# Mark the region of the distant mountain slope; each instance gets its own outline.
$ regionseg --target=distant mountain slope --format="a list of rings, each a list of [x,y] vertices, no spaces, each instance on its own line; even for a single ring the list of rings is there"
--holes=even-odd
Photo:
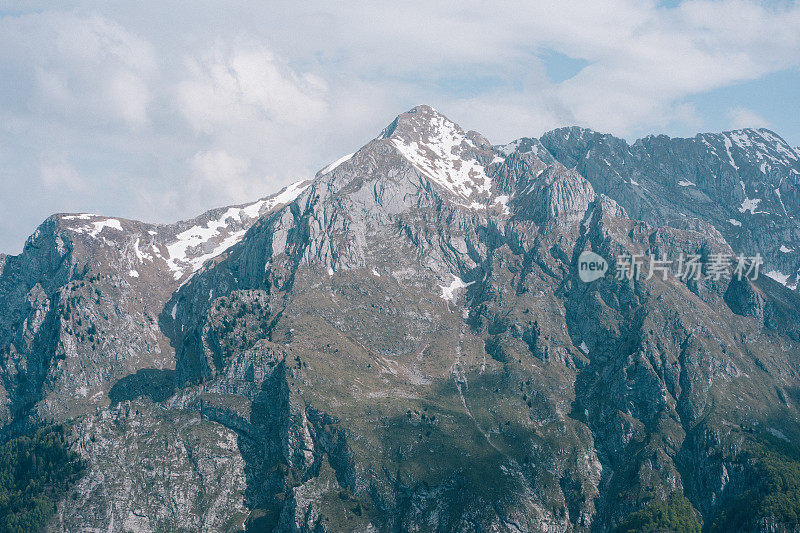
[[[713,224],[737,251],[752,254],[759,252],[766,260],[765,270],[775,279],[792,288],[797,288],[800,259],[800,156],[775,133],[765,129],[748,129],[716,134],[702,134],[690,139],[672,139],[665,136],[650,136],[629,146],[624,140],[579,128],[566,128],[549,132],[542,137],[542,144],[563,164],[578,171],[590,181],[596,190],[613,198],[634,217],[655,225],[670,224],[693,216]]]

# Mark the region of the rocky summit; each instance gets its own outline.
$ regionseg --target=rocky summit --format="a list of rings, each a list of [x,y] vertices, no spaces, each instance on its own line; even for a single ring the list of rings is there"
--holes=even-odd
[[[76,465],[60,483],[49,473],[38,523],[49,531],[177,531],[382,532],[797,531],[800,524],[800,153],[769,129],[749,129],[682,139],[655,135],[633,142],[573,126],[500,146],[457,125],[430,107],[420,106],[398,116],[373,141],[302,182],[254,203],[212,210],[193,220],[162,226],[89,214],[53,215],[38,228],[18,256],[0,256],[0,427],[6,452],[23,442],[63,443],[60,461]],[[608,264],[606,274],[588,283],[579,276],[587,250]],[[686,275],[687,257],[702,263],[696,275]]]

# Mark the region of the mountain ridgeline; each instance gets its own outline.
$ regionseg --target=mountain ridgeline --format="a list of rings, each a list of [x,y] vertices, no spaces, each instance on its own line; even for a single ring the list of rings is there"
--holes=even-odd
[[[0,256],[0,433],[12,443],[55,423],[73,468],[35,517],[50,531],[510,531],[779,531],[800,529],[800,187],[800,154],[773,131],[750,129],[678,139],[654,135],[633,143],[573,126],[500,146],[458,126],[428,106],[420,106],[398,116],[377,138],[303,182],[251,204],[215,209],[193,220],[164,226],[87,214],[53,215],[39,227],[18,256]],[[681,276],[674,264],[657,275],[647,274],[648,260],[702,259],[701,276]],[[606,275],[588,283],[580,279],[578,257],[589,250],[610,263]],[[710,262],[747,256],[748,276],[714,275]],[[642,259],[643,275],[618,275],[633,256]]]

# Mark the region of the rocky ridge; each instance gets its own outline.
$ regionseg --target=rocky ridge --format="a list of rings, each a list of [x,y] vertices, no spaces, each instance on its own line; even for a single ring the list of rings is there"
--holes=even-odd
[[[159,225],[89,214],[54,215],[44,222],[28,240],[21,255],[4,258],[0,285],[5,310],[0,316],[0,356],[2,360],[2,393],[0,397],[0,412],[4,426],[15,420],[24,420],[30,408],[40,412],[36,416],[46,420],[70,418],[98,404],[107,404],[107,394],[115,381],[142,368],[174,368],[174,351],[157,326],[158,316],[170,294],[206,262],[222,253],[239,240],[258,217],[289,201],[302,190],[304,184],[298,183],[277,194],[247,205],[212,210],[192,220],[168,225]]]
[[[798,154],[770,131],[752,130],[684,139],[651,137],[633,143],[574,127],[499,147],[461,128],[425,105],[398,116],[376,139],[273,201],[217,211],[169,229],[86,215],[50,218],[33,236],[21,257],[7,258],[0,279],[5,301],[3,384],[8,398],[6,431],[37,418],[72,420],[76,448],[91,462],[91,468],[60,507],[50,529],[67,531],[86,526],[100,530],[455,531],[604,531],[651,504],[683,493],[705,527],[723,519],[754,477],[753,465],[746,460],[746,442],[760,430],[794,442],[800,435],[796,402],[800,325],[795,281]],[[588,284],[577,279],[577,257],[589,249],[615,263],[622,254],[651,255],[761,253],[772,276],[751,280],[616,279],[612,274]],[[781,527],[779,515],[762,516],[762,527]],[[111,239],[126,235],[125,247]]]

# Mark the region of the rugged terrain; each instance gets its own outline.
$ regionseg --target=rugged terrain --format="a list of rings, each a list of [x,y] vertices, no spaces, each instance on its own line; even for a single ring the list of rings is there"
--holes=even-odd
[[[798,454],[800,302],[796,289],[800,258],[799,154],[774,133],[763,129],[699,135],[691,140],[652,136],[633,143],[580,128],[565,128],[497,147],[476,132],[467,132],[425,105],[398,116],[377,138],[303,182],[253,204],[213,210],[192,221],[163,226],[83,214],[52,216],[35,232],[19,256],[0,257],[0,368],[3,430],[7,438],[44,423],[67,422],[74,447],[88,462],[87,473],[66,493],[49,525],[50,530],[159,531],[604,531],[643,523],[663,506],[690,528],[768,530],[797,527],[796,509],[779,498],[797,488]],[[623,253],[675,258],[680,254],[761,254],[765,262],[759,279],[616,278],[613,273]],[[587,284],[577,277],[577,258],[585,249],[598,253],[611,263],[607,276]],[[777,463],[785,486],[770,485]]]

